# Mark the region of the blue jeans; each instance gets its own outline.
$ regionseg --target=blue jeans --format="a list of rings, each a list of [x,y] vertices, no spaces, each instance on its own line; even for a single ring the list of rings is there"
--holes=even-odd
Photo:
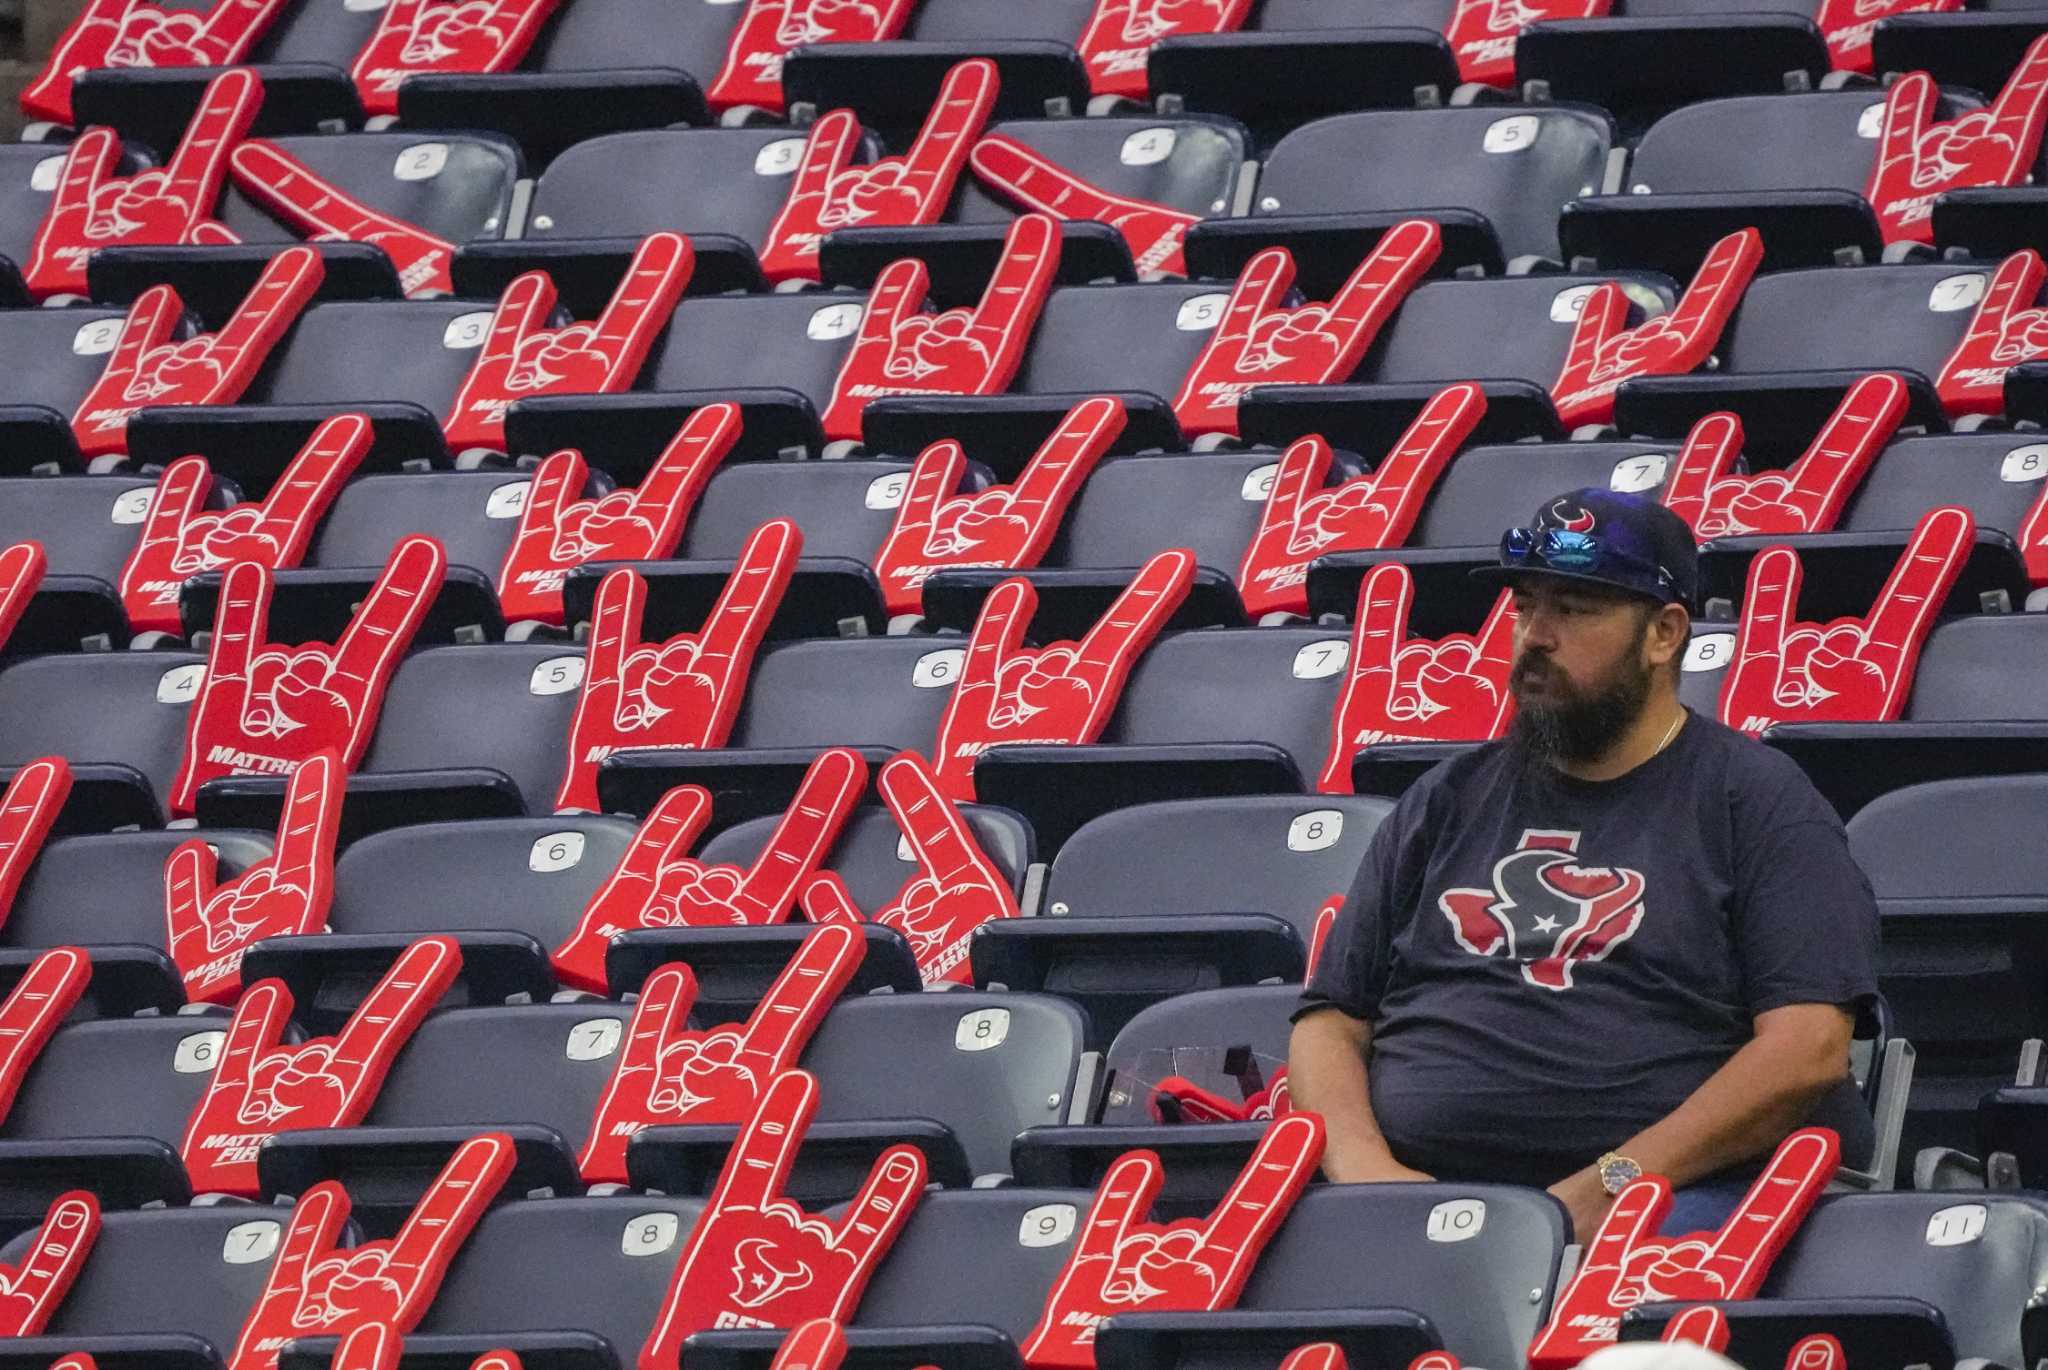
[[[1672,1205],[1663,1222],[1660,1235],[1681,1236],[1697,1231],[1713,1231],[1719,1229],[1745,1196],[1752,1181],[1748,1179],[1710,1179],[1674,1191]]]

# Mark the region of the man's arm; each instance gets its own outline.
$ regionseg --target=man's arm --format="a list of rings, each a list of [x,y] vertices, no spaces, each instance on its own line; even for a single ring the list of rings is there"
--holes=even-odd
[[[1371,1039],[1371,1024],[1332,1006],[1307,1013],[1294,1024],[1290,1040],[1288,1087],[1293,1107],[1323,1115],[1327,1137],[1322,1167],[1327,1178],[1335,1183],[1405,1181],[1430,1181],[1433,1177],[1405,1166],[1395,1159],[1377,1124],[1370,1101],[1366,1061]]]
[[[1844,1078],[1854,1021],[1849,1011],[1831,1004],[1793,1004],[1756,1014],[1752,1039],[1668,1115],[1614,1149],[1651,1173],[1663,1175],[1677,1188],[1766,1152],[1804,1122],[1819,1099]],[[1580,1239],[1589,1237],[1610,1204],[1594,1167],[1588,1166],[1550,1188],[1570,1210]],[[1290,1086],[1298,1100],[1301,1092],[1290,1069]],[[1299,1051],[1300,1028],[1294,1040]]]

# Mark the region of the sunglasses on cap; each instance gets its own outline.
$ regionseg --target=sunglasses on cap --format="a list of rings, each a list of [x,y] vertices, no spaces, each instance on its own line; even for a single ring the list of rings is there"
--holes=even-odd
[[[1633,579],[1650,578],[1666,591],[1675,594],[1676,586],[1664,568],[1603,541],[1595,534],[1555,528],[1543,529],[1520,527],[1506,530],[1499,545],[1502,565],[1543,569],[1584,576],[1610,575],[1618,569],[1633,573]]]

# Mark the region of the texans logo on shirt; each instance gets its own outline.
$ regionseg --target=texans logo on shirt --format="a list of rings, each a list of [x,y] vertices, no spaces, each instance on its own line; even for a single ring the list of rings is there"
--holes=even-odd
[[[1527,983],[1556,992],[1572,988],[1575,963],[1602,960],[1636,932],[1644,916],[1645,878],[1640,872],[1624,868],[1587,866],[1577,860],[1580,832],[1527,829],[1516,848],[1494,863],[1491,889],[1450,889],[1439,895],[1438,903],[1459,945],[1475,955],[1518,961]]]

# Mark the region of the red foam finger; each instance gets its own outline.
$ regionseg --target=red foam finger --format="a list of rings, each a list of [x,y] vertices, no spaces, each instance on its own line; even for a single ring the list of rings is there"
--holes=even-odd
[[[830,0],[749,0],[748,8],[734,26],[721,71],[706,93],[712,109],[720,112],[739,105],[758,105],[780,114],[784,106],[781,78],[783,63],[793,44],[882,41],[898,36],[907,21],[916,0],[873,0],[853,5],[837,4]]]
[[[368,453],[372,432],[368,418],[360,414],[340,414],[325,421],[308,437],[262,503],[266,533],[279,546],[278,568],[299,564],[315,526]]]
[[[2034,306],[2048,270],[2038,253],[2029,248],[2005,258],[1993,274],[1965,336],[1946,361],[1935,385],[1949,414],[1999,413],[2003,407],[2003,384],[2007,370],[2040,354],[2039,334],[2048,311]]]
[[[195,454],[172,462],[160,477],[140,536],[125,565],[118,585],[132,627],[177,632],[181,626],[177,609],[177,594],[183,578],[179,571],[189,526],[194,515],[201,510],[213,484],[208,460]]]
[[[1844,1350],[1838,1339],[1826,1333],[1809,1335],[1794,1345],[1785,1362],[1786,1370],[1845,1370],[1848,1364]]]
[[[1714,486],[1728,475],[1741,453],[1745,435],[1741,418],[1733,413],[1712,413],[1695,422],[1672,462],[1662,502],[1685,520],[1698,536]]]
[[[799,891],[832,849],[866,787],[868,774],[866,762],[856,750],[836,747],[820,753],[808,767],[794,797],[744,878],[740,897],[753,922],[776,923],[788,917]]]
[[[212,356],[218,363],[219,379],[190,395],[180,395],[179,403],[229,403],[240,397],[242,390],[316,293],[324,277],[324,263],[316,250],[293,246],[276,254],[218,333],[213,336]]]
[[[834,1248],[848,1259],[863,1276],[842,1286],[831,1314],[842,1319],[851,1315],[876,1264],[902,1230],[928,1181],[928,1165],[922,1151],[911,1145],[890,1147],[878,1157],[860,1191],[854,1196],[838,1226]]]
[[[415,535],[399,543],[364,601],[335,645],[336,675],[360,684],[370,716],[359,723],[359,741],[367,743],[368,723],[374,719],[375,701],[435,601],[445,576],[448,556],[438,539]],[[361,747],[353,745],[346,759],[352,764]]]
[[[1866,620],[1869,639],[1917,656],[1919,646],[1940,612],[1975,541],[1976,525],[1970,511],[1959,506],[1942,506],[1923,515]]]
[[[634,494],[634,508],[655,526],[643,559],[663,559],[673,553],[688,515],[711,476],[735,446],[742,432],[741,411],[734,403],[717,403],[696,408],[663,450]]]
[[[65,154],[54,193],[34,236],[24,274],[30,288],[38,297],[84,290],[85,261],[93,247],[86,235],[86,222],[99,189],[108,181],[122,150],[120,138],[112,128],[95,127],[84,130]]]
[[[869,921],[860,911],[844,881],[835,872],[819,872],[805,886],[800,895],[800,903],[807,920],[813,924],[857,927]]]
[[[804,1322],[789,1332],[776,1354],[770,1370],[837,1370],[845,1356],[846,1344],[843,1330],[836,1321],[828,1317],[820,1317]]]
[[[403,220],[387,215],[352,197],[276,145],[262,140],[247,140],[234,149],[229,167],[237,187],[262,207],[311,239],[368,243],[381,249],[392,263],[403,292],[409,296],[452,291],[451,263],[455,245]]]
[[[226,175],[228,155],[252,124],[265,96],[262,81],[253,69],[237,68],[215,77],[204,90],[199,105],[166,168],[169,175],[168,193],[185,204],[189,216],[186,227],[211,213]]]
[[[612,936],[640,927],[654,896],[663,867],[684,857],[711,818],[712,801],[708,792],[697,786],[676,786],[665,793],[643,821],[625,855],[585,907],[575,932],[550,954],[554,968],[562,983],[597,993],[605,990],[604,955]]]
[[[793,520],[776,519],[760,525],[749,539],[699,635],[700,658],[714,687],[714,716],[708,720],[701,746],[721,746],[737,710],[754,654],[764,639],[793,575],[804,538]]]
[[[390,1325],[380,1322],[364,1322],[343,1337],[334,1354],[332,1364],[333,1370],[397,1370],[401,1348],[401,1338]]]
[[[0,1267],[0,1290],[4,1290],[5,1323],[0,1325],[0,1335],[21,1337],[41,1334],[71,1288],[95,1242],[100,1228],[99,1206],[95,1196],[81,1189],[60,1194],[46,1211],[27,1258],[17,1268]]]
[[[1280,1370],[1349,1370],[1348,1362],[1342,1347],[1333,1342],[1318,1342],[1301,1346],[1290,1352],[1281,1364]],[[1409,1370],[1417,1370],[1418,1362],[1410,1365]]]
[[[1782,1142],[1748,1192],[1718,1231],[1709,1254],[1696,1271],[1680,1277],[1669,1287],[1660,1281],[1659,1290],[1670,1288],[1673,1297],[1689,1297],[1719,1299],[1746,1299],[1756,1292],[1769,1268],[1839,1168],[1839,1137],[1826,1128],[1807,1128],[1792,1134]]]
[[[0,548],[0,645],[4,645],[21,619],[41,584],[47,567],[47,553],[40,542],[23,541]]]
[[[61,755],[34,759],[19,768],[0,797],[0,925],[4,925],[18,891],[55,826],[73,786],[68,764]]]
[[[742,1052],[757,1058],[761,1073],[779,1073],[793,1066],[828,1011],[853,978],[866,951],[857,931],[843,925],[810,931],[757,1004],[739,1036]]]
[[[8,1116],[20,1087],[39,1054],[80,999],[92,975],[88,954],[77,947],[56,947],[37,955],[0,1006],[0,1120]]]
[[[1109,686],[1106,698],[1099,697],[1092,719],[1097,726],[1103,722],[1132,665],[1184,601],[1191,584],[1196,559],[1185,549],[1170,549],[1152,557],[1081,641],[1076,673],[1095,684]]]
[[[1208,1220],[1203,1243],[1224,1257],[1214,1307],[1231,1303],[1251,1272],[1253,1262],[1316,1171],[1325,1149],[1325,1131],[1321,1115],[1299,1111],[1272,1120],[1253,1154]]]
[[[999,87],[997,68],[991,60],[978,58],[957,63],[949,70],[932,107],[905,157],[905,171],[920,193],[917,222],[930,222],[943,208],[954,181],[994,107]]]
[[[1701,1305],[1682,1310],[1668,1322],[1659,1340],[1666,1343],[1690,1343],[1718,1352],[1726,1350],[1730,1333],[1726,1315],[1718,1308],[1708,1305]]]
[[[781,1196],[791,1165],[817,1107],[817,1081],[804,1071],[790,1070],[777,1075],[762,1093],[755,1111],[731,1147],[709,1202],[712,1210],[744,1206],[756,1209]]]
[[[402,1308],[407,1329],[425,1309],[455,1253],[510,1176],[516,1157],[513,1141],[502,1133],[483,1133],[464,1143],[444,1166],[391,1242],[391,1271],[400,1277],[404,1290]]]

